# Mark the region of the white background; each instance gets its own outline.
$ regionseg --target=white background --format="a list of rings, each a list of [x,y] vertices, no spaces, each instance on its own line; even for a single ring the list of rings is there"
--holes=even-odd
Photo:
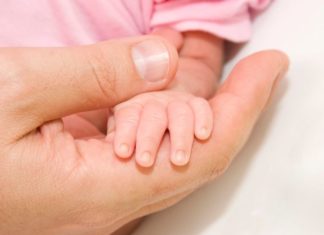
[[[250,140],[227,173],[218,180],[203,188],[176,206],[150,217],[139,229],[135,234],[140,235],[268,235],[324,235],[324,230],[324,0],[277,0],[267,11],[255,21],[255,33],[252,39],[226,67],[226,74],[239,59],[255,51],[270,48],[282,49],[291,57],[291,67],[286,80],[280,87],[272,104],[261,119],[252,135]]]

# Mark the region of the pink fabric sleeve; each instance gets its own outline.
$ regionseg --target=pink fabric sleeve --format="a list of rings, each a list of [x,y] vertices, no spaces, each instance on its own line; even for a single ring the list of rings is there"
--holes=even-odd
[[[152,29],[162,26],[170,26],[180,31],[193,30],[201,30],[212,33],[226,39],[236,42],[247,41],[251,35],[251,12],[264,9],[271,0],[158,0],[75,0],[71,1],[65,0],[0,0],[0,46],[58,46],[88,44],[109,39],[150,33]]]
[[[151,21],[151,25],[152,29],[163,26],[168,26],[181,31],[196,30],[205,31],[216,35],[222,38],[235,42],[243,42],[249,40],[252,34],[251,25],[251,15],[255,12],[265,9],[272,0],[153,0],[154,4]]]

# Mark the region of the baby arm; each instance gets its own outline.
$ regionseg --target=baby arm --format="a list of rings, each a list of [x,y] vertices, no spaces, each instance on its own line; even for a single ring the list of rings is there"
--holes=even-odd
[[[181,34],[171,30],[160,30],[155,34],[159,34],[175,44],[179,51],[180,58],[178,70],[174,81],[167,90],[141,94],[125,102],[118,105],[114,108],[114,122],[115,128],[114,145],[114,149],[117,156],[123,158],[128,158],[132,156],[135,151],[135,160],[140,166],[148,167],[153,166],[160,143],[167,129],[170,134],[171,142],[170,159],[173,164],[181,166],[188,164],[190,157],[192,144],[195,137],[201,140],[205,140],[209,138],[212,131],[213,123],[212,111],[207,100],[214,93],[221,69],[223,53],[223,44],[221,39],[206,33],[200,32],[188,32]]]
[[[170,86],[170,89],[188,92],[196,96],[204,98],[210,98],[216,90],[217,82],[220,77],[222,69],[224,53],[224,40],[214,35],[199,31],[190,31],[183,34],[181,46],[177,45],[179,52],[179,56],[180,58],[178,68],[178,72],[174,81]],[[166,29],[156,31],[157,35],[164,35],[170,41],[176,44],[175,40],[179,41],[181,39],[175,39],[176,36],[174,31]]]

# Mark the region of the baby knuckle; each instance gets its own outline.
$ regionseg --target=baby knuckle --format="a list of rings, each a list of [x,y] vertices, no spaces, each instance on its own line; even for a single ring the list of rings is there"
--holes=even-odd
[[[142,103],[138,102],[133,102],[129,100],[129,101],[121,103],[117,105],[112,109],[114,113],[114,114],[119,115],[126,115],[124,114],[130,112],[139,114],[144,108],[144,105]]]
[[[183,110],[178,110],[178,112],[176,114],[176,118],[177,120],[185,122],[192,119],[193,112],[189,109],[181,109]]]
[[[198,105],[204,105],[208,104],[208,101],[206,99],[199,97],[193,97],[190,101],[190,103]]]
[[[167,123],[167,117],[165,113],[166,112],[154,112],[153,114],[152,112],[149,118],[149,121],[156,124],[162,125],[166,125]]]
[[[124,124],[127,126],[137,126],[137,125],[139,121],[139,117],[138,117],[134,115],[130,115],[129,117],[128,115],[128,118],[124,120]]]
[[[177,116],[183,116],[188,115],[188,112],[189,114],[191,110],[190,106],[185,102],[183,101],[174,101],[169,103],[168,108],[169,112],[173,113]]]
[[[179,107],[183,106],[184,102],[183,102],[179,100],[175,100],[177,101],[172,101],[168,104],[168,108],[172,110],[179,110]]]

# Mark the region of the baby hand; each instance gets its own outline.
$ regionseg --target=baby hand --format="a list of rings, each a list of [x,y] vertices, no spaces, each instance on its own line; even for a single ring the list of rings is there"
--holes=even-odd
[[[117,156],[121,158],[128,158],[132,156],[135,148],[135,158],[138,165],[145,167],[153,166],[160,144],[167,129],[170,133],[171,145],[171,162],[175,165],[181,166],[186,165],[189,161],[194,137],[201,140],[205,140],[209,138],[211,134],[213,126],[213,122],[212,111],[207,100],[192,95],[188,93],[168,90],[170,91],[165,91],[146,93],[137,96],[127,101],[116,106],[114,109],[115,135],[114,140],[114,150]]]

